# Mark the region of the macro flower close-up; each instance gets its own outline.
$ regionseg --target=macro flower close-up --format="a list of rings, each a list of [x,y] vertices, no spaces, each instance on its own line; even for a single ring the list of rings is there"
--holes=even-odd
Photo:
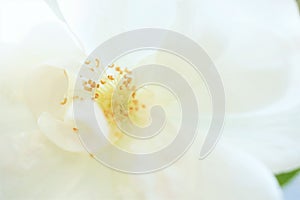
[[[36,199],[55,200],[71,199],[112,200],[170,200],[296,200],[300,198],[300,78],[300,29],[299,0],[258,1],[232,0],[166,0],[162,1],[128,0],[27,0],[0,0],[0,147],[0,200],[32,200]],[[153,127],[158,132],[151,133]]]

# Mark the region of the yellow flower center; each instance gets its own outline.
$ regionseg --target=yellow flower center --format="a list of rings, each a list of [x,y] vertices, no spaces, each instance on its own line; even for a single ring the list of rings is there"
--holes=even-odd
[[[129,117],[131,121],[140,126],[145,126],[148,122],[147,105],[141,101],[143,94],[143,90],[136,91],[136,87],[134,84],[134,79],[131,71],[126,68],[123,68],[114,64],[113,64],[108,67],[108,70],[104,73],[99,81],[87,80],[83,82],[83,87],[85,91],[91,92],[92,96],[92,100],[96,102],[103,112],[109,126],[110,133],[108,134],[108,138],[113,142],[115,142],[123,137],[123,133],[119,129],[115,120],[121,120]],[[116,89],[118,89],[118,93],[113,105],[112,100],[113,96]],[[124,96],[130,96],[129,101],[121,99]],[[113,106],[120,111],[116,114],[114,111]],[[96,59],[96,68],[99,66],[99,61],[100,60]],[[90,68],[93,73],[95,68]],[[86,64],[90,64],[90,62],[86,62]],[[120,80],[122,82],[120,85]]]

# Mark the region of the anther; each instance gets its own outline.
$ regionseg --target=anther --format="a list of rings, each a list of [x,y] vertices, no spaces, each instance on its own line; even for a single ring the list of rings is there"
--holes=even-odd
[[[96,68],[98,68],[100,64],[100,61],[97,57],[95,60],[96,64]]]
[[[107,67],[111,68],[114,68],[114,64],[110,65]]]
[[[78,132],[79,129],[75,127],[74,126],[72,130],[75,132]]]
[[[114,79],[112,75],[109,75],[107,76],[109,80],[114,80]]]
[[[64,98],[62,102],[60,102],[61,105],[65,105],[67,102],[67,98]]]

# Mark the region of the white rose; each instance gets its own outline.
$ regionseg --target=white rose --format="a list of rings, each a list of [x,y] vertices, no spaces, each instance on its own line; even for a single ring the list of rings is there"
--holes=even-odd
[[[18,47],[1,46],[1,103],[1,128],[0,197],[6,199],[173,199],[239,200],[244,199],[271,200],[282,199],[281,190],[273,174],[289,171],[300,167],[299,146],[300,139],[298,122],[299,118],[299,98],[295,93],[299,88],[298,75],[300,31],[298,11],[295,2],[250,1],[239,2],[231,1],[222,2],[212,1],[125,1],[115,0],[111,1],[75,0],[59,2],[59,10],[55,1],[48,1],[61,20],[54,24],[47,23],[36,27]],[[173,165],[159,172],[136,176],[120,173],[109,169],[96,162],[82,147],[74,129],[70,108],[72,101],[72,86],[76,72],[88,54],[103,41],[121,32],[142,27],[154,27],[167,28],[186,34],[204,47],[215,62],[224,81],[228,102],[228,113],[223,137],[212,154],[202,162],[198,160],[198,146],[194,147],[181,159]],[[156,60],[166,60],[167,58],[156,55]],[[63,21],[67,23],[76,36],[69,31]],[[154,59],[152,56],[140,60]]]

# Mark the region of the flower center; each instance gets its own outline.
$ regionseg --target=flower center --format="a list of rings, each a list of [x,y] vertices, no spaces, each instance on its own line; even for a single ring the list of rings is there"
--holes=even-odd
[[[122,119],[129,117],[133,123],[141,126],[145,126],[148,122],[147,108],[146,103],[143,103],[143,90],[136,91],[136,87],[134,84],[134,79],[131,71],[126,68],[123,68],[114,64],[113,64],[108,67],[108,70],[104,73],[99,81],[87,80],[83,82],[83,86],[84,90],[90,92],[92,95],[92,100],[95,101],[102,111],[106,119],[109,126],[110,133],[108,135],[108,139],[114,142],[120,139],[124,136],[121,130],[120,131],[115,120],[121,121],[122,124]],[[99,61],[96,61],[96,68],[99,64]],[[124,97],[128,97],[129,95],[129,99],[124,99]],[[113,112],[117,110],[117,113]],[[115,99],[112,101],[113,97]]]

